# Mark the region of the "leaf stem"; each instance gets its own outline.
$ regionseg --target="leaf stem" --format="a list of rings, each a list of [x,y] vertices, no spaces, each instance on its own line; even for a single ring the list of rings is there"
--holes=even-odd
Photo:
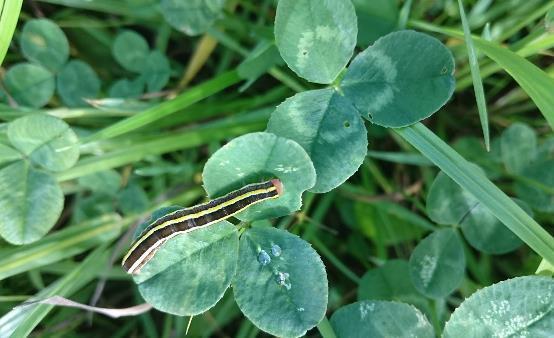
[[[337,338],[337,337],[330,323],[327,318],[328,317],[324,317],[321,322],[317,325],[317,328],[323,338]]]

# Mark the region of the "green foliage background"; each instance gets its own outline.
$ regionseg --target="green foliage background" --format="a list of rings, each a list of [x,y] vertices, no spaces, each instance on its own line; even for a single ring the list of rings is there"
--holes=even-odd
[[[422,337],[508,336],[522,331],[541,338],[554,331],[554,134],[554,69],[552,63],[554,1],[536,0],[501,2],[471,1],[321,0],[199,0],[189,1],[155,0],[43,0],[28,2],[0,0],[0,197],[0,336],[158,337],[207,336],[254,337],[258,336],[389,337],[416,335]],[[118,264],[132,238],[150,222],[179,206],[190,206],[248,184],[274,177],[282,179],[285,196],[254,206],[233,219],[168,241],[138,277],[127,276]],[[155,309],[145,313],[116,319],[95,315],[89,327],[87,313],[81,309],[35,304],[12,308],[26,301],[39,301],[55,296],[107,308],[125,308],[148,301]]]

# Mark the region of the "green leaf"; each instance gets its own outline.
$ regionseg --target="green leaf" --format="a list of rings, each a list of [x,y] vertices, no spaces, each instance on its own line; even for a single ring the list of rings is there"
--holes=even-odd
[[[131,183],[126,187],[122,190],[119,196],[119,202],[121,210],[125,215],[130,215],[139,213],[144,211],[149,207],[150,203],[148,196],[144,190],[139,184],[135,183]]]
[[[435,179],[429,191],[427,199],[427,212],[430,218],[437,223],[455,225],[460,225],[464,236],[473,247],[483,252],[491,254],[503,254],[514,250],[522,245],[522,241],[511,231],[500,222],[493,213],[489,210],[471,194],[462,188],[445,174],[441,172]],[[533,213],[523,201],[516,201],[530,216]],[[481,170],[476,167],[475,170]]]
[[[211,27],[217,18],[221,15],[225,2],[224,0],[189,0],[185,1],[175,0],[161,0],[161,11],[165,19],[171,26],[180,31],[192,36],[201,34]]]
[[[42,107],[48,103],[53,95],[55,90],[55,80],[53,74],[49,71],[41,66],[28,63],[21,63],[10,68],[5,75],[4,82],[6,89],[13,99],[20,105],[34,108],[38,108]]]
[[[371,46],[356,56],[350,65],[341,83],[341,88],[347,98],[351,100],[364,117],[376,124],[387,127],[396,127],[407,126],[430,116],[446,103],[453,93],[455,80],[453,76],[454,62],[451,52],[438,40],[425,34],[407,30],[391,33],[378,40]]]
[[[307,91],[295,95],[279,105],[272,114],[268,124],[267,131],[288,139],[294,140],[304,148],[310,157],[315,168],[317,177],[315,186],[310,191],[320,193],[328,192],[341,184],[356,172],[366,156],[367,150],[367,134],[364,123],[356,109],[332,88],[327,89]]]
[[[268,133],[259,132],[247,134],[234,139],[214,153],[206,163],[203,172],[204,187],[210,197],[220,196],[245,185],[276,177],[280,179],[283,184],[284,192],[279,198],[263,202],[253,206],[238,214],[238,218],[249,221],[286,215],[300,209],[302,193],[314,186],[316,177],[313,165],[308,155],[296,142]]]
[[[465,258],[462,243],[457,233],[451,229],[438,230],[431,234],[419,243],[413,251],[409,261],[411,278],[414,285],[418,291],[427,296],[433,298],[444,298],[456,289],[462,282],[465,272]]]
[[[233,290],[237,304],[246,317],[256,326],[272,335],[284,337],[297,337],[303,335],[322,320],[326,312],[328,288],[325,268],[319,256],[311,247],[309,243],[286,231],[269,227],[254,227],[246,231],[240,239],[239,262],[236,275],[233,281]]]
[[[113,98],[137,98],[142,95],[145,88],[145,79],[141,76],[133,80],[125,79],[120,79],[113,83],[109,90],[109,96]]]
[[[379,38],[393,31],[397,28],[397,24],[399,17],[398,3],[396,1],[384,0],[374,0],[370,1],[364,0],[353,0],[358,20],[358,32],[357,45],[365,48],[374,42]]]
[[[238,234],[234,225],[226,221],[222,221],[207,227],[177,236],[167,241],[141,270],[140,274],[134,276],[134,280],[138,284],[139,292],[145,300],[158,310],[177,315],[195,315],[205,312],[216,304],[223,295],[229,286],[236,270],[238,255]]]
[[[72,223],[78,223],[86,221],[101,215],[113,213],[116,211],[115,208],[114,197],[107,194],[98,192],[100,193],[84,194],[80,194],[76,197],[71,218]]]
[[[69,43],[63,31],[53,22],[47,19],[34,19],[26,22],[21,33],[20,42],[23,55],[31,62],[41,65],[55,73],[60,70],[67,61],[69,57]]]
[[[167,84],[169,80],[171,71],[169,62],[165,55],[157,50],[153,50],[155,51],[150,52],[144,63],[143,68],[141,72],[141,76],[146,84],[147,92],[157,92],[164,88]]]
[[[379,338],[395,337],[404,338],[412,337],[425,338],[430,338],[435,337],[433,329],[424,314],[411,305],[396,302],[380,301],[360,301],[343,307],[337,310],[331,318],[330,322],[338,338],[368,338],[366,337]]]
[[[96,192],[103,193],[111,196],[115,196],[117,192],[120,188],[122,179],[120,174],[114,170],[104,170],[92,174],[79,177],[77,181],[79,185],[91,191]]]
[[[149,47],[147,41],[139,34],[133,31],[125,30],[117,35],[112,46],[112,53],[114,57],[121,66],[130,71],[140,73],[144,68],[149,52]]]
[[[434,180],[428,193],[426,207],[427,214],[431,220],[439,224],[452,225],[458,225],[470,210],[476,206],[479,202],[475,197],[457,184],[445,174],[440,172]],[[479,167],[473,165],[473,170],[482,171]]]
[[[88,105],[84,99],[92,99],[96,98],[100,90],[101,83],[96,73],[87,63],[77,60],[72,60],[63,67],[57,77],[57,91],[64,104],[70,107],[75,107],[86,106]]]
[[[311,82],[327,84],[333,82],[349,61],[351,57],[356,44],[357,26],[356,14],[351,1],[335,0],[279,0],[275,20],[275,40],[280,53],[287,64],[295,73]]]
[[[412,283],[410,278],[409,265],[407,261],[399,259],[395,259],[387,261],[381,266],[371,269],[364,274],[361,280],[358,290],[358,299],[393,300],[408,302],[422,298]]]
[[[18,160],[22,158],[22,154],[17,151],[14,149],[6,145],[0,143],[0,168],[16,160]]]
[[[501,140],[501,156],[507,171],[513,174],[518,174],[535,159],[537,151],[537,138],[534,130],[525,124],[519,123],[514,123],[502,133]]]
[[[512,279],[481,289],[465,300],[454,312],[445,326],[444,338],[465,337],[548,337],[554,332],[554,280],[549,277],[526,276]]]
[[[47,173],[33,168],[25,161],[18,161],[0,170],[0,209],[3,215],[0,219],[0,234],[7,241],[13,244],[25,244],[33,242],[45,235],[54,225],[61,213],[63,206],[63,194],[55,178]]]
[[[481,124],[483,132],[486,150],[490,150],[490,141],[489,128],[488,115],[483,85],[476,51],[471,36],[470,25],[466,16],[463,5],[461,0],[458,0],[460,15],[464,32],[464,37],[467,49],[472,80]]]
[[[72,167],[76,162],[79,156],[79,149],[77,136],[73,131],[64,121],[48,115],[36,114],[32,114],[18,119],[10,123],[8,127],[8,136],[12,145],[25,155],[29,157],[32,162],[52,171],[61,171]]]
[[[461,222],[461,228],[465,238],[475,248],[483,252],[491,254],[504,254],[515,250],[520,247],[523,243],[515,234],[506,227],[481,203],[477,203],[474,207],[471,208]],[[533,215],[531,210],[527,204],[522,201],[515,200],[517,204],[531,216]]]
[[[527,167],[522,174],[523,180],[516,181],[515,188],[517,196],[528,203],[533,209],[544,212],[554,212],[554,159],[550,159],[536,162]]]

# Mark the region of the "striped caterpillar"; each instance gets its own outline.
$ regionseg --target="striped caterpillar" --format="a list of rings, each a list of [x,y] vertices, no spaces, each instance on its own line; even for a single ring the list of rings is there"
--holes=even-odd
[[[226,219],[242,211],[250,206],[266,200],[277,198],[283,194],[283,187],[281,181],[276,178],[265,182],[247,185],[222,197],[191,207],[178,210],[168,214],[156,220],[146,227],[134,242],[122,261],[123,268],[130,274],[139,274],[142,267],[150,261],[157,251],[166,241],[175,236],[197,230]]]

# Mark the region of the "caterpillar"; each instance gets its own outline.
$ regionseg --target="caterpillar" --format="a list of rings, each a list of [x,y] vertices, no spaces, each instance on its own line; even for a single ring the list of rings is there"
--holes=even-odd
[[[123,259],[122,266],[129,274],[139,274],[142,267],[149,262],[161,246],[172,237],[206,227],[210,225],[226,219],[242,211],[250,206],[269,199],[275,199],[283,194],[283,186],[280,180],[274,179],[264,182],[247,185],[224,196],[192,207],[177,210],[157,219],[144,229],[133,243]]]

